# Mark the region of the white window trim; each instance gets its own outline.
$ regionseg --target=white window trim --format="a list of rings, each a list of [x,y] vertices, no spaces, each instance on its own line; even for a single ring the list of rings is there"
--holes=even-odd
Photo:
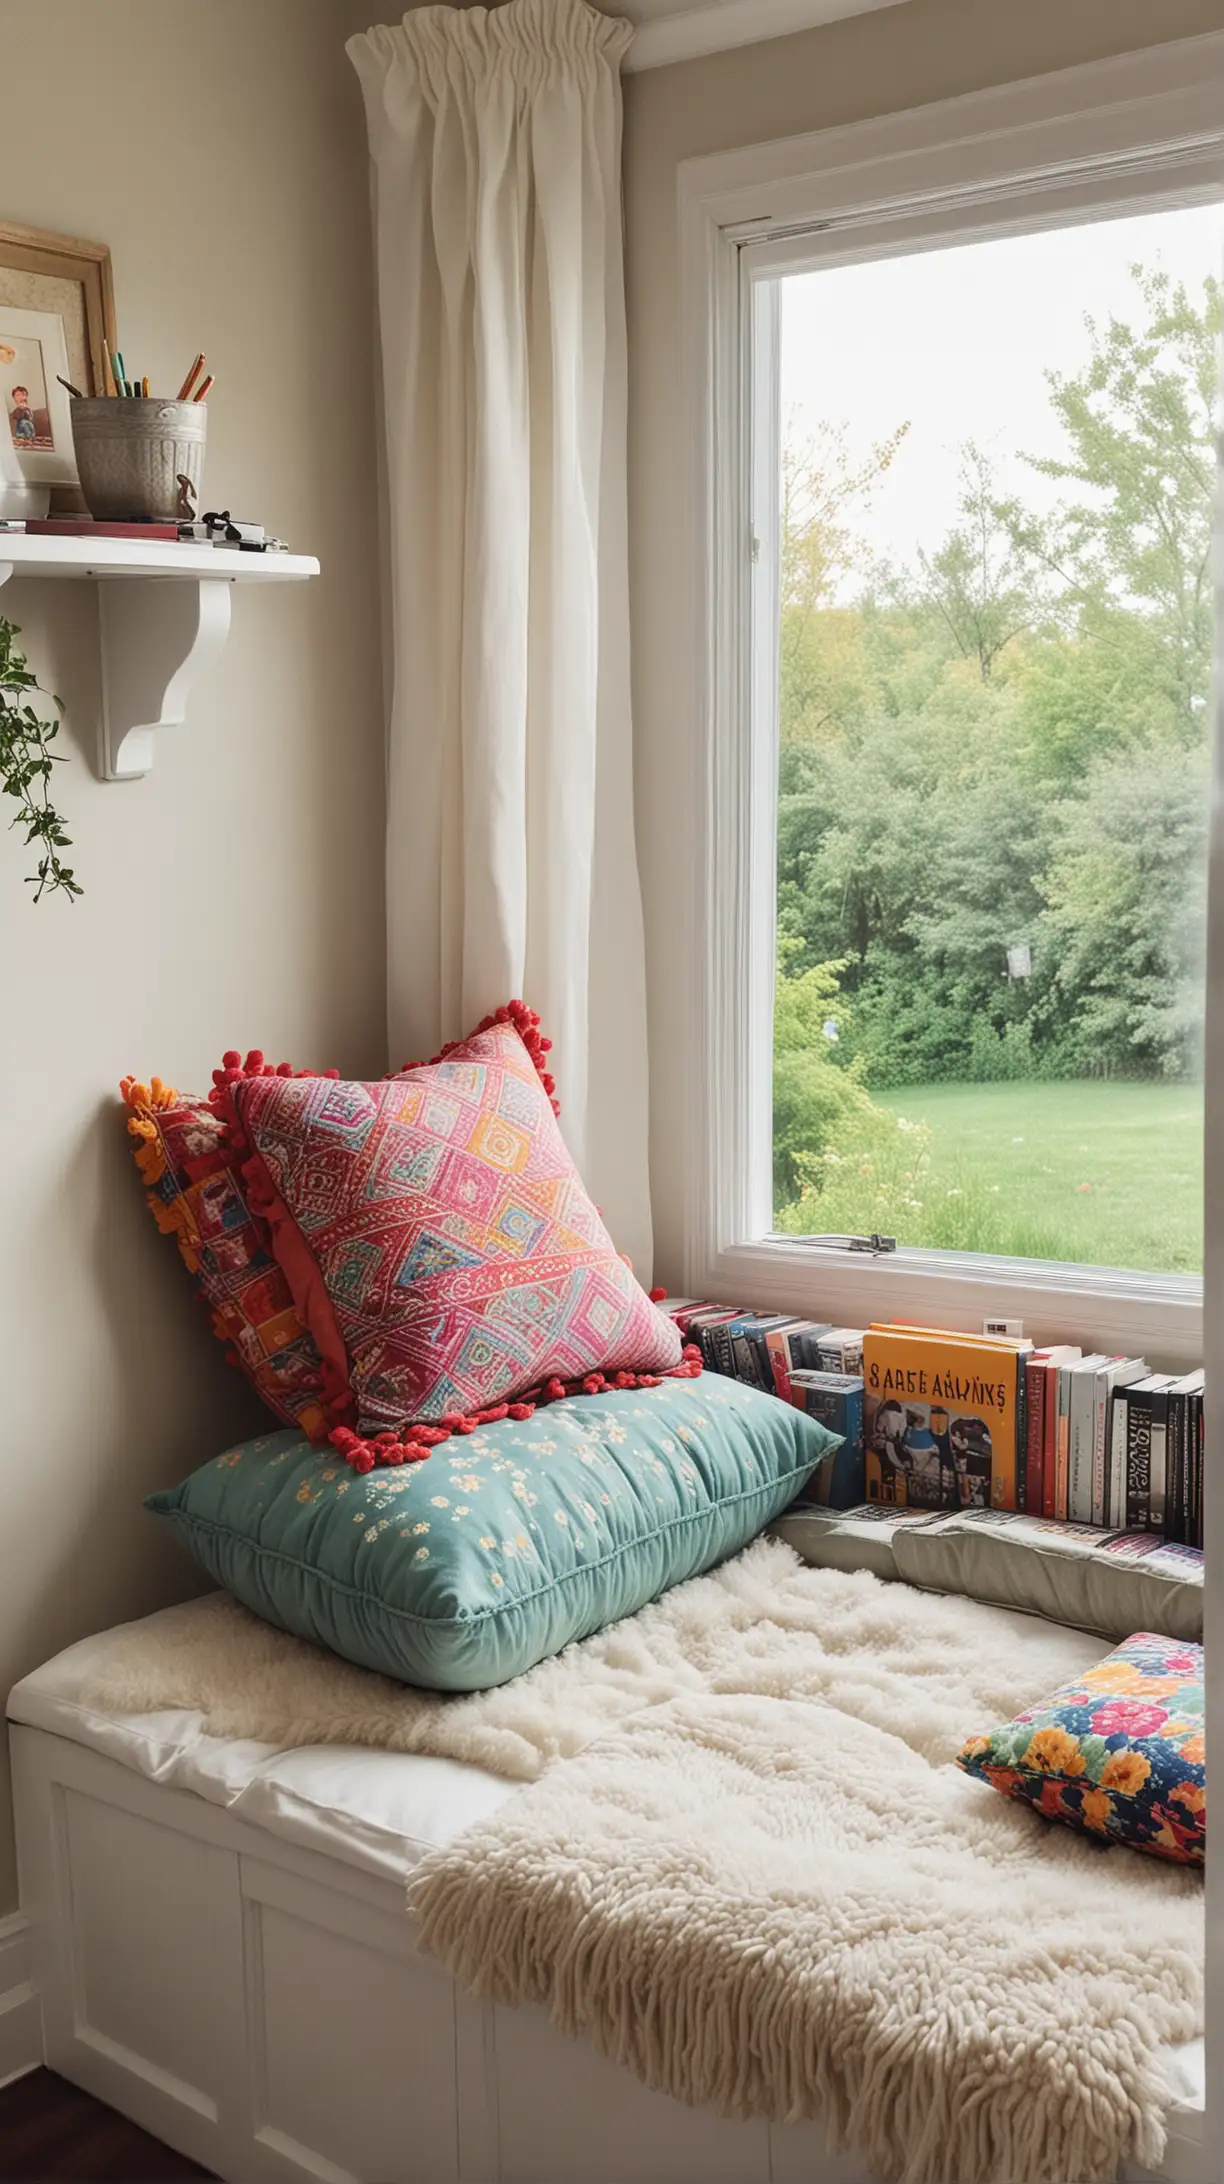
[[[1154,1364],[1197,1364],[1203,1356],[1202,1284],[1198,1279],[910,1249],[876,1258],[769,1236],[768,1123],[774,929],[772,890],[753,889],[753,875],[773,868],[777,760],[751,732],[754,677],[764,674],[752,617],[768,627],[773,605],[754,578],[753,529],[775,513],[760,503],[769,468],[746,447],[746,386],[752,351],[771,340],[771,308],[751,299],[763,276],[813,261],[840,262],[1065,222],[1216,195],[1224,188],[1224,32],[842,128],[691,161],[680,167],[680,240],[692,562],[679,675],[699,810],[689,1081],[685,1088],[686,1289],[833,1316],[850,1324],[897,1316],[970,1327],[988,1310],[1021,1318],[1035,1339],[1068,1339],[1147,1355]]]

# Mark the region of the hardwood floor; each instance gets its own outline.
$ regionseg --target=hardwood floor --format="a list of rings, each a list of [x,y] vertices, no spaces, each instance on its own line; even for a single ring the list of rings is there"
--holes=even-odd
[[[87,2093],[43,2067],[0,2089],[0,2184],[34,2184],[34,2180],[56,2179],[65,2184],[178,2184],[178,2180],[210,2178],[211,2174],[172,2150]]]

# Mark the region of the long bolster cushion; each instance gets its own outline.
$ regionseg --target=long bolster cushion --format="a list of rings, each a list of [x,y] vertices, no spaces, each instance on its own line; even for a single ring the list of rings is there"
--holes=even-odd
[[[1202,1551],[1149,1534],[1128,1534],[1008,1512],[983,1510],[931,1514],[899,1511],[871,1503],[838,1512],[806,1503],[786,1512],[774,1528],[809,1564],[846,1569],[867,1568],[878,1576],[1020,1610],[1120,1640],[1143,1628],[1184,1642],[1202,1639],[1205,1564]]]
[[[526,1421],[504,1419],[441,1445],[423,1462],[360,1476],[289,1429],[231,1449],[147,1503],[212,1577],[268,1621],[405,1683],[451,1692],[492,1688],[740,1550],[790,1502],[839,1439],[807,1415],[741,1383],[706,1377],[561,1400]]]

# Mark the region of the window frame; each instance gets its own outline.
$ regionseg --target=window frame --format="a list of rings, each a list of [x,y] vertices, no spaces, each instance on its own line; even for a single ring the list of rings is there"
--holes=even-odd
[[[837,1315],[851,1325],[894,1316],[970,1327],[987,1313],[1019,1318],[1036,1340],[1068,1339],[1149,1356],[1154,1365],[1196,1365],[1203,1356],[1203,1282],[1193,1277],[907,1248],[878,1257],[769,1235],[776,796],[776,557],[755,550],[777,519],[777,371],[754,416],[750,396],[778,341],[777,278],[785,272],[1203,201],[1224,195],[1224,33],[1215,33],[863,123],[691,161],[680,167],[680,243],[691,531],[694,553],[684,663],[692,769],[700,793],[686,1114],[684,1288],[692,1292]]]

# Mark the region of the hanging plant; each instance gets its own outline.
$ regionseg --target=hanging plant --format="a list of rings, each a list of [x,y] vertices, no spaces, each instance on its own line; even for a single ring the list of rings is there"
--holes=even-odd
[[[82,894],[71,869],[63,864],[57,852],[71,845],[62,818],[50,801],[49,788],[53,764],[62,761],[62,754],[50,749],[58,733],[58,721],[45,719],[30,700],[31,692],[49,699],[60,715],[64,711],[60,698],[42,690],[15,641],[20,633],[17,627],[0,616],[0,789],[20,805],[9,824],[24,827],[26,847],[36,843],[41,851],[36,874],[28,875],[27,883],[34,887],[36,903],[46,891],[61,890],[71,899]]]

